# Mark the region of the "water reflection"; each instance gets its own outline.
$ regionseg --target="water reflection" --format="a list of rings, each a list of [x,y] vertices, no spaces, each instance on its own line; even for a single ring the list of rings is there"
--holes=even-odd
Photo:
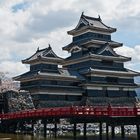
[[[37,134],[33,136],[32,135],[22,134],[0,134],[0,140],[56,140],[53,138],[49,138],[51,137],[45,138],[42,136],[44,135]],[[133,135],[129,136],[127,134],[125,140],[134,140],[138,139],[136,137],[136,135]],[[99,136],[88,136],[86,140],[99,140]],[[73,140],[73,139],[72,135],[71,137],[65,137],[57,138],[57,140]],[[115,139],[113,140],[122,140],[120,136],[117,135]],[[84,137],[77,137],[77,139],[75,140],[84,140]],[[104,135],[102,140],[106,140],[106,139],[105,135]]]

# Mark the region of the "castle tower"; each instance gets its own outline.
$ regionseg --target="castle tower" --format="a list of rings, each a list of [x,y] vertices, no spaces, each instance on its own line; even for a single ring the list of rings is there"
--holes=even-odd
[[[34,54],[30,57],[22,61],[23,64],[29,64],[30,66],[30,71],[26,73],[16,77],[14,77],[15,80],[20,81],[21,89],[22,90],[26,90],[30,92],[32,96],[34,103],[37,108],[42,107],[62,106],[67,105],[65,106],[70,106],[74,103],[81,100],[81,93],[82,89],[76,86],[81,80],[79,78],[73,71],[70,72],[66,69],[62,69],[58,67],[60,66],[63,61],[63,59],[57,56],[49,45],[49,47],[41,50],[38,49],[35,54]]]
[[[14,79],[21,82],[21,89],[30,91],[34,101],[36,107],[48,107],[80,105],[90,105],[97,106],[101,105],[106,106],[110,105],[115,106],[134,106],[136,102],[136,94],[135,89],[139,86],[134,83],[134,76],[140,76],[140,73],[124,68],[124,63],[130,61],[131,58],[122,56],[116,53],[114,49],[123,45],[124,44],[116,42],[111,39],[111,33],[116,32],[116,29],[108,26],[103,23],[100,17],[96,18],[85,16],[82,12],[78,25],[72,30],[67,33],[73,36],[73,42],[62,48],[71,54],[68,58],[64,59],[60,58],[55,54],[49,44],[48,48],[40,50],[38,49],[35,54],[28,58],[22,61],[22,63],[30,65],[30,71],[26,73],[16,77]],[[59,68],[59,65],[62,65],[62,68]]]
[[[78,24],[74,30],[68,31],[68,34],[73,36],[73,42],[62,48],[72,54],[71,56],[65,59],[65,63],[63,65],[64,68],[66,68],[77,71],[81,75],[86,79],[81,85],[84,91],[83,96],[85,96],[84,104],[91,105],[107,105],[109,104],[117,106],[118,105],[125,106],[134,105],[135,101],[136,94],[135,90],[138,86],[134,82],[134,76],[139,76],[140,73],[124,68],[124,62],[130,61],[132,58],[122,56],[116,53],[114,49],[123,45],[124,44],[116,42],[111,39],[111,33],[116,32],[116,29],[108,26],[103,23],[101,17],[95,18],[86,16],[82,13]]]

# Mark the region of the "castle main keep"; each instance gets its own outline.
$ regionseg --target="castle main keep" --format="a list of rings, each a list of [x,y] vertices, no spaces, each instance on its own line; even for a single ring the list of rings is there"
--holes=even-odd
[[[21,81],[21,90],[26,90],[30,92],[34,102],[36,108],[52,107],[61,106],[72,106],[76,105],[109,106],[107,105],[116,106],[135,106],[136,100],[136,94],[135,89],[139,86],[134,83],[134,76],[140,76],[140,73],[130,70],[124,67],[124,63],[130,61],[131,58],[119,55],[114,50],[114,49],[123,45],[124,44],[111,40],[111,34],[116,32],[116,28],[108,27],[110,26],[105,25],[100,17],[96,18],[87,16],[82,14],[78,23],[76,27],[72,30],[68,31],[68,35],[72,35],[72,42],[63,48],[63,50],[68,51],[71,55],[65,59],[61,58],[55,54],[50,45],[47,48],[39,50],[39,49],[30,57],[22,61],[23,64],[30,64],[30,69],[28,72],[13,78],[17,81]],[[62,68],[59,67],[61,64]]]

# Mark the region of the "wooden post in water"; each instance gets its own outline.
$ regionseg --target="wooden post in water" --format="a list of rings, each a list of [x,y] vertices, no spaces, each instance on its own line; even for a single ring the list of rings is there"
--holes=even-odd
[[[140,140],[140,131],[139,124],[136,124],[137,130],[137,140]]]
[[[32,126],[31,124],[32,133],[33,135],[34,131],[34,121],[32,119]]]
[[[87,126],[86,122],[84,122],[84,139],[86,139],[86,136]]]
[[[24,122],[25,121],[21,120],[20,119],[19,124],[21,132],[22,134],[23,130]]]
[[[111,129],[112,139],[116,138],[115,137],[115,127],[113,126],[111,126],[112,130]]]
[[[57,138],[57,122],[55,120],[54,127],[54,137]]]
[[[106,124],[106,140],[109,140],[109,127],[107,123]]]
[[[74,123],[73,132],[74,139],[76,139],[76,123]]]
[[[122,124],[121,129],[121,138],[124,139],[125,138],[125,134],[124,127]]]
[[[44,120],[44,137],[46,137],[46,135],[47,125],[46,120]]]
[[[102,140],[102,122],[100,122],[99,125],[99,132],[100,140]]]

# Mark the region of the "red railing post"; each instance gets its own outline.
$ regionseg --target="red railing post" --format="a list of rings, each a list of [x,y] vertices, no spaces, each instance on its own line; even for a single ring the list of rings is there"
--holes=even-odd
[[[110,103],[108,106],[108,116],[111,116],[112,115],[112,111]]]

